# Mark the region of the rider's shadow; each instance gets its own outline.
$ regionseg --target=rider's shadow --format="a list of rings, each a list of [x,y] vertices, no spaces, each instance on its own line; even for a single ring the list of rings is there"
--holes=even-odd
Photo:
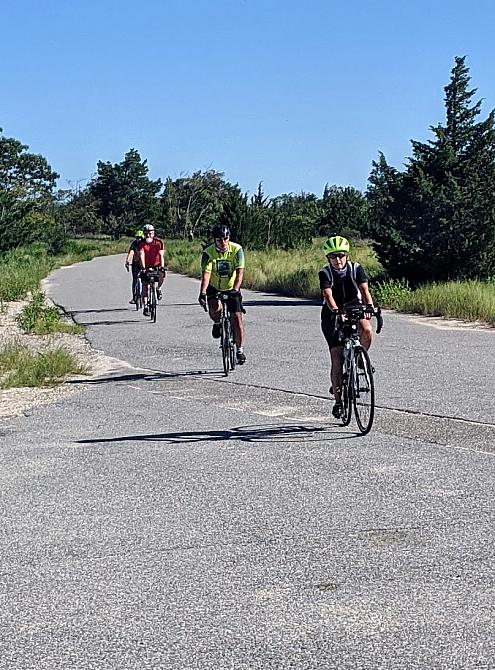
[[[188,444],[200,442],[220,442],[237,441],[249,443],[304,442],[325,442],[351,438],[356,436],[355,432],[346,431],[337,433],[333,432],[334,426],[311,426],[299,424],[271,424],[267,426],[242,426],[224,430],[194,431],[188,431],[134,435],[78,440],[78,444],[108,444],[122,442],[161,442],[165,444]]]
[[[279,442],[324,442],[346,439],[357,437],[356,433],[349,431],[334,432],[335,425],[323,426],[311,426],[300,424],[271,424],[267,426],[240,426],[224,430],[211,430],[185,431],[165,433],[149,433],[142,435],[124,435],[113,437],[92,438],[85,440],[77,440],[77,444],[110,444],[118,442],[161,442],[165,444],[190,444],[202,442],[227,442],[231,440],[237,442],[259,443],[264,442],[272,443]]]

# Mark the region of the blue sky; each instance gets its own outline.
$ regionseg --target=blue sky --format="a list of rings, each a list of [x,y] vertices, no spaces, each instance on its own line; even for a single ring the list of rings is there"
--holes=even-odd
[[[96,173],[97,160],[120,162],[132,146],[147,160],[152,178],[180,175],[211,168],[224,172],[226,178],[252,194],[261,180],[268,195],[303,191],[321,194],[325,183],[365,189],[372,160],[383,150],[389,162],[399,168],[410,153],[410,139],[430,139],[429,126],[444,121],[443,88],[448,82],[455,55],[466,56],[477,98],[483,98],[483,117],[495,106],[495,4],[490,0],[417,0],[401,4],[400,0],[339,0],[140,0],[4,0],[0,12],[2,38],[0,42],[1,73],[0,124],[6,136],[14,136],[44,156],[60,175],[59,186],[65,188]]]

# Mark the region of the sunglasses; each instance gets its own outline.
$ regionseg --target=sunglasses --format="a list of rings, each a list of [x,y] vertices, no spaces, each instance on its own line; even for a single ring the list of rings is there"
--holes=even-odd
[[[332,259],[341,259],[346,257],[346,254],[344,253],[332,253],[328,256]]]
[[[227,237],[223,237],[215,238],[215,241],[224,241],[229,240],[229,236],[225,236]]]

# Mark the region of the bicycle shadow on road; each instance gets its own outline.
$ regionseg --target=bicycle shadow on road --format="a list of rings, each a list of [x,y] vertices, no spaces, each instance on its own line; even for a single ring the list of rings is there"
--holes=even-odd
[[[250,443],[305,442],[311,442],[332,441],[352,438],[357,436],[354,432],[342,431],[332,436],[330,432],[336,426],[318,426],[298,424],[272,424],[261,426],[242,426],[224,430],[190,431],[163,433],[158,433],[77,440],[77,444],[109,444],[121,442],[160,442],[171,445],[204,442],[220,442],[237,441]]]
[[[213,378],[225,378],[223,371],[215,370],[188,370],[190,371],[167,372],[152,372],[147,371],[139,372],[137,371],[124,374],[117,373],[113,375],[109,375],[104,377],[97,377],[90,379],[84,378],[68,380],[64,384],[86,384],[95,385],[107,383],[120,382],[149,381],[157,381],[167,379],[175,379],[185,377],[193,377],[197,376]]]
[[[134,307],[128,306],[130,307],[106,308],[95,309],[79,310],[67,310],[66,313],[72,315],[72,316],[84,314],[92,314],[114,312],[123,312],[136,311]]]

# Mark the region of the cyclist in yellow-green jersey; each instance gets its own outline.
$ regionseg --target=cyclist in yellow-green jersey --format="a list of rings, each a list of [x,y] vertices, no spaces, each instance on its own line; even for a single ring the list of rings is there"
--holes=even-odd
[[[237,350],[237,361],[239,365],[245,363],[246,357],[243,349],[244,343],[244,331],[242,313],[242,297],[240,291],[243,279],[245,264],[244,253],[241,245],[230,241],[230,230],[227,225],[219,224],[214,227],[212,233],[215,242],[203,251],[201,262],[201,269],[202,273],[199,302],[204,307],[208,306],[209,314],[213,322],[212,335],[216,338],[220,337],[221,304],[217,297],[219,292],[229,293],[228,309],[232,316]]]

